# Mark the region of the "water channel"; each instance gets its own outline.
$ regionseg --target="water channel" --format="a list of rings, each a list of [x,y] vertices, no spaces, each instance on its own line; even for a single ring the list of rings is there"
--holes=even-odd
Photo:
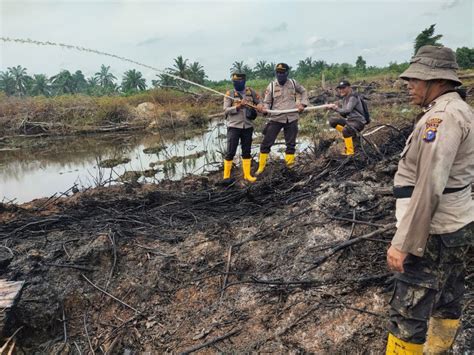
[[[222,157],[226,147],[226,128],[222,121],[213,121],[206,127],[191,130],[183,128],[163,131],[157,134],[134,133],[53,138],[31,138],[31,147],[25,149],[0,151],[0,201],[5,202],[23,203],[37,198],[48,197],[66,192],[70,193],[71,188],[75,186],[80,190],[93,186],[115,184],[129,178],[131,173],[138,177],[138,181],[158,182],[164,179],[178,180],[189,174],[198,175],[221,169]],[[273,156],[283,156],[284,144],[278,140],[272,151]],[[112,167],[104,167],[102,163],[110,159],[126,159],[124,163]],[[297,146],[299,151],[307,149],[310,144],[309,140],[300,139]],[[260,134],[255,132],[252,153],[257,155],[259,146],[258,141]],[[133,172],[149,171],[144,176]]]

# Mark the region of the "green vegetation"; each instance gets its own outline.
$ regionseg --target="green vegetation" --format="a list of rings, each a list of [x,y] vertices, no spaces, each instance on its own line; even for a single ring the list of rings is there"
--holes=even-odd
[[[459,67],[463,69],[465,69],[474,68],[474,48],[463,47],[456,49],[456,54]]]
[[[190,60],[180,55],[173,60],[173,64],[153,80],[149,89],[141,72],[135,69],[127,70],[122,76],[120,81],[111,71],[110,66],[102,65],[98,71],[90,77],[85,77],[81,70],[72,71],[64,70],[48,78],[45,74],[29,75],[27,69],[19,65],[0,72],[0,135],[59,133],[73,133],[91,130],[96,131],[127,127],[147,127],[151,129],[158,129],[166,127],[201,126],[207,124],[210,115],[220,112],[222,108],[222,98],[208,93],[185,82],[178,80],[170,75],[192,81],[204,85],[222,93],[232,87],[230,79],[218,81],[208,80],[205,70],[199,62]],[[342,78],[355,82],[378,82],[380,90],[392,91],[393,81],[409,66],[408,62],[399,63],[393,62],[384,67],[367,66],[366,60],[359,54],[353,63],[327,63],[323,60],[308,57],[299,61],[289,74],[309,90],[331,87]],[[252,67],[242,61],[234,61],[229,68],[229,72],[243,72],[247,74],[247,85],[262,93],[273,78],[275,63],[261,60]],[[414,40],[414,50],[425,44],[440,45],[441,35],[435,35],[435,24],[423,30]],[[462,47],[456,50],[459,66],[464,69],[474,69],[474,48]],[[316,129],[311,123],[305,128],[309,131]]]
[[[424,46],[425,45],[442,46],[442,44],[438,42],[443,36],[444,35],[434,35],[435,28],[436,24],[432,24],[429,28],[424,29],[415,39],[414,46],[414,53],[416,53],[420,47]]]
[[[141,72],[134,69],[124,72],[120,86],[116,78],[110,71],[110,66],[102,65],[100,69],[94,76],[86,78],[80,70],[73,73],[65,70],[49,78],[43,74],[28,75],[27,69],[20,66],[10,67],[5,71],[0,72],[0,90],[8,96],[54,96],[80,94],[91,96],[129,96],[147,90],[146,81]],[[399,63],[393,62],[384,67],[367,66],[366,60],[360,54],[356,59],[354,65],[349,63],[327,63],[323,60],[314,59],[310,57],[300,60],[290,75],[303,83],[322,80],[337,81],[343,78],[355,80],[363,78],[398,75],[408,67],[408,62]],[[192,62],[180,55],[175,58],[172,66],[168,68],[151,83],[153,88],[174,89],[188,93],[197,89],[190,84],[179,80],[171,76],[179,77],[224,92],[232,85],[230,79],[218,81],[207,80],[207,76],[203,66],[197,61]],[[261,60],[252,68],[243,61],[234,61],[229,69],[230,73],[239,72],[246,74],[253,87],[263,89],[269,81],[274,78],[274,71],[275,63]],[[434,35],[436,25],[432,24],[417,35],[414,41],[414,49],[415,53],[423,45],[430,45],[441,46],[440,40],[444,35]],[[464,69],[474,68],[474,48],[462,47],[456,50],[459,66]]]

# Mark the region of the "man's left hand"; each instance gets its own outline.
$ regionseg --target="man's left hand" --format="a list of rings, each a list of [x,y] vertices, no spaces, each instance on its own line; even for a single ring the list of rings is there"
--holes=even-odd
[[[387,253],[387,262],[389,270],[394,271],[396,271],[402,273],[404,272],[403,264],[408,254],[399,250],[392,245],[388,250]]]
[[[302,104],[298,104],[297,107],[299,113],[300,111],[300,113],[304,111],[305,106]]]

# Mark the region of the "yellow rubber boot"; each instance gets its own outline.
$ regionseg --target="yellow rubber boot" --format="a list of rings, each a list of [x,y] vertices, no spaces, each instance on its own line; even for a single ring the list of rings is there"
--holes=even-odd
[[[242,159],[242,164],[244,179],[250,182],[255,182],[256,180],[256,178],[251,175],[251,159]]]
[[[354,150],[353,141],[352,137],[347,137],[349,138],[344,138],[345,147],[345,151],[344,155],[349,156],[355,155],[354,154]]]
[[[336,125],[335,129],[340,132],[342,133],[344,127],[341,125]]]
[[[231,175],[231,171],[233,162],[232,160],[224,160],[224,168],[223,179],[229,179]]]
[[[417,344],[406,342],[389,333],[386,350],[386,355],[423,355],[423,344]]]
[[[451,319],[431,318],[430,320],[427,337],[427,340],[425,344],[424,349],[425,354],[431,355],[438,354],[444,354],[448,352],[451,348],[454,342],[455,337],[458,329],[460,325],[460,319]]]
[[[295,155],[293,154],[285,154],[285,161],[287,166],[290,167],[294,165],[295,159]]]
[[[267,159],[269,154],[267,153],[260,153],[259,158],[259,166],[257,172],[256,170],[256,175],[257,175],[261,174],[264,170],[266,165]]]

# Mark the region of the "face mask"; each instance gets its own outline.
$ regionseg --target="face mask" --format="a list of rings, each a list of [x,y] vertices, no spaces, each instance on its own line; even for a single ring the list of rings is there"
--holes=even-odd
[[[277,80],[280,85],[284,85],[286,83],[288,76],[288,72],[283,73],[277,72],[276,71],[276,76]]]
[[[245,80],[236,80],[232,82],[235,90],[239,92],[241,92],[245,90],[245,86],[246,82]]]

